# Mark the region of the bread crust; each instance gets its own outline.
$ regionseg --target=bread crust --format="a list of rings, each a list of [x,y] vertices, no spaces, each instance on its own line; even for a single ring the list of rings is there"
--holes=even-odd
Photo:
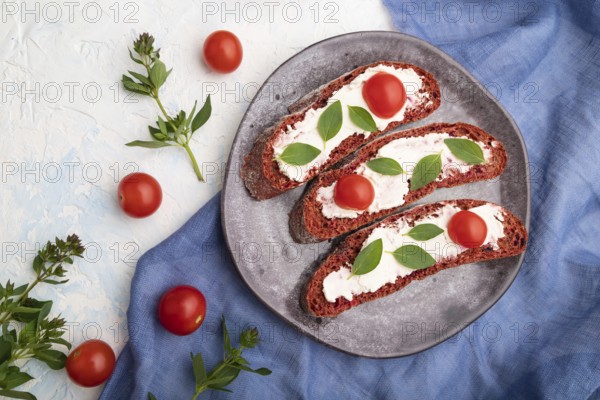
[[[258,200],[268,199],[306,183],[322,171],[327,169],[368,141],[400,125],[423,119],[439,107],[441,98],[440,89],[436,80],[430,73],[414,65],[400,62],[381,61],[359,67],[306,95],[289,108],[291,114],[284,117],[273,126],[267,129],[260,134],[248,155],[244,158],[244,162],[241,170],[241,176],[251,196]],[[326,105],[329,98],[342,87],[349,83],[366,70],[377,65],[383,65],[392,66],[397,69],[406,68],[412,68],[423,80],[423,85],[420,91],[429,93],[429,98],[423,107],[407,110],[402,121],[391,121],[386,128],[370,134],[368,138],[361,134],[355,134],[345,139],[332,151],[328,160],[317,168],[310,170],[304,182],[298,182],[289,178],[281,172],[277,163],[274,159],[273,142],[285,131],[286,127],[303,119],[305,114],[310,108],[317,109]]]
[[[500,175],[505,168],[508,158],[503,145],[488,133],[477,127],[469,124],[459,122],[454,124],[446,123],[437,123],[414,129],[399,132],[382,137],[364,146],[340,167],[321,174],[307,188],[303,195],[295,204],[290,214],[289,224],[291,237],[298,243],[309,243],[323,241],[352,231],[379,219],[397,212],[408,205],[429,194],[438,188],[445,188],[493,178]],[[353,173],[359,165],[374,157],[379,149],[394,140],[400,138],[424,136],[436,132],[445,132],[454,137],[464,137],[486,144],[491,152],[490,160],[483,164],[475,165],[465,173],[454,170],[446,171],[450,176],[440,181],[434,181],[417,190],[408,192],[405,196],[405,203],[401,206],[373,213],[365,212],[354,218],[326,218],[322,213],[322,204],[316,200],[318,189],[332,184],[341,177]],[[495,141],[495,146],[490,145]]]
[[[498,240],[499,249],[495,250],[489,245],[473,249],[468,249],[455,257],[445,259],[426,269],[417,270],[406,277],[398,277],[394,283],[388,283],[375,292],[355,295],[351,301],[341,297],[331,304],[326,300],[323,293],[323,281],[329,274],[338,270],[347,263],[352,264],[360,250],[364,241],[375,228],[384,224],[393,222],[405,217],[410,226],[414,226],[416,222],[422,218],[433,214],[444,206],[450,204],[464,210],[486,204],[494,204],[485,201],[468,199],[446,201],[419,206],[405,212],[391,216],[378,223],[358,231],[344,239],[325,259],[316,270],[306,286],[302,299],[303,308],[312,315],[319,317],[334,317],[347,310],[360,304],[386,296],[403,288],[413,281],[423,279],[442,270],[470,263],[515,256],[525,251],[527,243],[527,232],[522,222],[514,215],[507,210],[503,208],[505,236]]]

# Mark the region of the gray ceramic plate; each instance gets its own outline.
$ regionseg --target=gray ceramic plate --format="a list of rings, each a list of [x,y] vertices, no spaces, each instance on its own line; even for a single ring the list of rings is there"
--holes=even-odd
[[[529,211],[528,163],[525,147],[518,128],[506,112],[465,69],[442,51],[417,38],[394,32],[357,32],[328,39],[308,47],[281,65],[265,82],[250,105],[240,125],[232,148],[222,196],[222,221],[226,239],[242,278],[260,299],[283,318],[305,333],[340,350],[357,355],[379,358],[403,356],[424,350],[449,338],[481,315],[497,301],[509,287],[519,270],[523,256],[483,263],[466,265],[441,272],[425,280],[413,283],[399,292],[382,299],[356,307],[334,319],[321,319],[308,316],[299,306],[302,289],[321,256],[327,252],[332,243],[300,245],[293,242],[288,232],[288,213],[303,191],[302,187],[270,200],[259,202],[249,196],[239,176],[239,170],[244,156],[249,152],[257,135],[287,113],[287,107],[304,94],[358,66],[380,60],[395,60],[408,62],[423,67],[438,79],[443,95],[441,107],[425,120],[406,125],[402,129],[437,122],[462,121],[480,126],[503,142],[509,155],[509,163],[503,175],[495,180],[449,189],[442,189],[423,199],[419,203],[458,198],[475,198],[499,203],[521,218],[528,227]]]

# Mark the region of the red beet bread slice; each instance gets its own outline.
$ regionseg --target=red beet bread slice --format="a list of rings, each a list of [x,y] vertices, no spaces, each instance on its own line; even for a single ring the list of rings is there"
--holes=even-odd
[[[403,288],[413,281],[423,279],[441,270],[466,264],[513,256],[517,255],[525,251],[527,242],[527,230],[520,220],[506,209],[501,208],[503,231],[504,236],[499,238],[494,245],[490,243],[484,243],[481,247],[465,249],[457,255],[439,259],[436,263],[426,269],[418,269],[404,277],[398,276],[395,281],[386,284],[375,291],[356,294],[349,300],[342,296],[337,298],[332,302],[327,300],[323,291],[325,278],[344,267],[348,267],[353,264],[365,241],[376,228],[390,226],[395,223],[405,223],[410,227],[414,227],[421,220],[430,216],[435,216],[445,205],[451,205],[463,210],[467,210],[487,204],[498,207],[494,204],[478,200],[465,199],[447,201],[419,206],[405,212],[391,216],[371,226],[356,232],[344,239],[324,260],[318,267],[309,281],[302,297],[302,304],[305,310],[314,316],[323,317],[334,317],[351,308],[359,305],[391,294]]]
[[[259,200],[269,199],[282,193],[304,184],[367,142],[388,131],[400,125],[423,119],[439,107],[441,98],[440,89],[436,80],[431,74],[417,66],[401,62],[381,61],[360,67],[320,87],[289,107],[291,114],[284,117],[277,123],[260,134],[249,154],[245,157],[241,172],[241,176],[251,196]],[[332,97],[343,87],[350,84],[370,67],[389,66],[397,69],[412,69],[422,81],[421,89],[414,91],[415,99],[420,99],[413,104],[407,104],[401,120],[392,120],[386,127],[367,136],[363,133],[356,133],[346,138],[333,149],[326,160],[311,168],[300,181],[292,179],[281,170],[279,165],[275,158],[274,145],[279,138],[287,132],[290,127],[294,128],[296,124],[303,121],[308,111],[312,109],[316,110],[325,108]],[[404,85],[410,92],[410,82]]]
[[[478,127],[463,123],[437,123],[422,127],[386,135],[364,146],[347,160],[342,166],[319,175],[310,185],[292,209],[289,222],[291,235],[296,242],[303,243],[317,242],[333,238],[357,229],[396,212],[439,188],[446,188],[489,179],[499,176],[505,168],[507,161],[507,156],[504,146],[491,135]],[[404,203],[395,207],[372,212],[366,211],[353,218],[343,217],[326,217],[323,212],[323,203],[317,199],[320,188],[330,187],[340,178],[355,172],[360,166],[369,160],[373,159],[382,147],[398,139],[417,137],[423,137],[439,132],[446,133],[453,138],[463,138],[478,142],[484,146],[489,156],[485,163],[474,165],[466,172],[451,165],[443,170],[440,175],[442,179],[434,181],[416,190],[409,190],[404,196]]]

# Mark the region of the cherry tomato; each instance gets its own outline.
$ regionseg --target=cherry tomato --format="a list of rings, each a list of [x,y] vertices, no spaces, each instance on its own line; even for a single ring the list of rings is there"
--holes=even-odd
[[[487,226],[484,220],[478,215],[470,211],[463,210],[455,214],[450,220],[448,226],[448,232],[451,239],[462,246],[468,248],[476,248],[481,246],[484,242],[487,235]]]
[[[199,328],[205,319],[206,311],[206,303],[205,298],[201,292],[192,286],[182,285],[173,288],[167,291],[162,297],[160,301],[158,310],[159,320],[165,329],[174,334],[179,335],[186,335],[190,334]]]
[[[360,210],[366,210],[374,200],[375,194],[374,188],[370,180],[358,174],[350,174],[339,179],[335,185],[334,190],[334,202],[340,207],[345,209]]]
[[[159,207],[162,201],[162,191],[160,185],[156,179],[149,175],[144,173],[133,173],[126,176],[120,183],[118,189],[119,203],[124,212],[131,217],[140,218],[146,217],[154,213]]]
[[[379,72],[367,80],[364,85],[362,91],[362,95],[371,111],[378,117],[388,119],[393,117],[403,106],[406,101],[406,93],[403,83],[394,75],[384,72]]]
[[[229,73],[235,71],[241,63],[243,55],[243,51],[241,43],[237,36],[231,32],[223,30],[218,30],[209,35],[205,41],[203,51],[204,59],[207,65],[213,70],[220,73]]]
[[[66,369],[69,376],[76,384],[85,387],[92,387],[97,386],[103,383],[109,378],[113,371],[115,366],[115,354],[109,345],[100,340],[90,340],[83,343],[73,350],[67,358],[66,365]]]

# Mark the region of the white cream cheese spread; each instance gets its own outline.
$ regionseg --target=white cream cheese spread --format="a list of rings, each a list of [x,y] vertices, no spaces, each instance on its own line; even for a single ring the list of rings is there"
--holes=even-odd
[[[330,97],[329,104],[337,100],[341,101],[343,122],[341,128],[336,136],[324,143],[317,129],[318,119],[328,106],[317,109],[309,109],[302,120],[297,122],[293,125],[288,125],[285,131],[274,141],[273,148],[275,157],[281,155],[285,148],[292,143],[302,143],[311,145],[322,150],[320,154],[308,164],[301,166],[292,166],[278,159],[278,164],[281,172],[289,178],[298,182],[303,182],[311,169],[327,162],[332,151],[345,139],[356,133],[363,134],[366,138],[371,134],[356,126],[350,119],[348,112],[348,106],[359,106],[368,110],[368,106],[362,95],[363,84],[374,75],[380,72],[390,73],[398,78],[404,85],[407,97],[405,104],[394,116],[388,119],[382,119],[371,113],[378,130],[384,129],[391,121],[403,121],[405,113],[408,109],[419,107],[429,99],[429,93],[419,93],[423,84],[421,77],[412,69],[399,69],[381,64],[367,69],[348,84],[343,86]]]
[[[453,258],[467,249],[452,241],[448,235],[447,226],[450,220],[460,209],[452,205],[446,205],[436,212],[437,216],[427,216],[415,222],[415,225],[430,223],[444,229],[443,233],[427,241],[417,241],[407,236],[402,236],[412,229],[402,217],[392,223],[383,225],[375,228],[363,243],[362,249],[375,240],[382,239],[384,252],[378,265],[372,271],[362,275],[351,276],[351,264],[344,265],[338,270],[329,274],[323,281],[323,293],[328,302],[335,302],[337,298],[342,297],[348,300],[352,300],[353,296],[358,294],[377,291],[386,284],[395,282],[397,278],[406,276],[415,271],[402,265],[388,252],[392,252],[404,245],[414,244],[419,246],[433,257],[437,262],[443,259]],[[482,246],[491,245],[494,249],[498,249],[497,241],[504,236],[503,214],[500,206],[489,204],[485,204],[468,210],[478,215],[484,220],[487,226],[487,235]]]
[[[425,156],[441,152],[442,170],[436,181],[440,181],[455,172],[465,173],[474,166],[457,158],[444,143],[444,139],[451,138],[448,133],[432,133],[419,137],[398,138],[380,148],[375,158],[383,157],[395,159],[402,167],[405,173],[397,175],[382,175],[368,168],[364,162],[354,172],[369,179],[373,185],[375,193],[375,198],[367,210],[360,211],[341,208],[334,202],[334,189],[336,182],[329,186],[318,189],[316,198],[318,202],[322,204],[322,213],[327,218],[355,218],[363,212],[375,212],[400,206],[405,203],[404,197],[409,191],[409,180],[418,161]],[[475,142],[482,148],[484,158],[488,161],[491,156],[491,149],[483,143]]]

